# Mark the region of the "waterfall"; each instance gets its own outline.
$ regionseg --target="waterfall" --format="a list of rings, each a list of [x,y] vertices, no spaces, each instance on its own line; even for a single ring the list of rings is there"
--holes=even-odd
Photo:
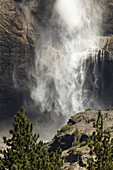
[[[96,3],[90,0],[83,1],[85,0],[57,0],[54,6],[53,13],[51,17],[48,21],[45,28],[41,34],[40,38],[36,44],[36,54],[35,65],[31,74],[34,78],[36,82],[36,86],[31,89],[31,97],[39,108],[41,112],[48,111],[57,114],[61,113],[65,115],[70,116],[69,114],[73,114],[74,112],[79,111],[84,109],[82,103],[84,99],[82,97],[82,89],[84,82],[84,71],[82,67],[84,61],[88,56],[89,54],[94,53],[95,49],[101,48],[98,45],[98,39],[99,31],[101,20],[101,8],[100,10]]]
[[[88,99],[89,91],[86,86],[86,72],[88,72],[85,63],[90,57],[94,58],[98,50],[104,46],[106,42],[100,43],[100,33],[102,21],[102,7],[97,0],[56,0],[51,10],[52,14],[47,18],[43,20],[43,24],[40,27],[40,37],[34,36],[35,48],[35,60],[34,64],[30,67],[29,72],[29,79],[31,83],[29,84],[30,94],[32,104],[26,101],[26,107],[34,112],[35,116],[37,114],[40,130],[44,129],[45,133],[50,130],[47,135],[51,138],[55,131],[63,124],[67,121],[70,116],[79,111],[81,111],[88,107],[92,106],[96,104],[96,102],[91,100],[93,100],[93,96],[90,97],[90,102]],[[24,9],[30,10],[31,8],[26,7],[24,0]],[[96,78],[94,83],[96,84]],[[94,73],[94,68],[92,73]],[[93,105],[91,103],[93,102]]]

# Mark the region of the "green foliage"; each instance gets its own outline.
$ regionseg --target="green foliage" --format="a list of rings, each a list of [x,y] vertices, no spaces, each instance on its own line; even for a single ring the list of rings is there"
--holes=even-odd
[[[76,148],[75,147],[71,147],[68,152],[71,153],[72,153],[76,152]]]
[[[74,137],[74,142],[75,140],[74,145],[78,144],[76,145],[78,145],[80,140],[80,136],[79,131],[77,128],[73,133]]]
[[[73,146],[78,146],[80,143],[81,142],[75,141],[73,144]]]
[[[84,111],[91,111],[93,109],[89,108]]]
[[[63,126],[60,131],[57,131],[57,135],[59,135],[67,131],[71,128],[71,124],[66,124],[68,125]]]
[[[76,130],[73,132],[74,136],[80,138],[78,137],[79,135],[79,131],[76,127]]]
[[[65,132],[71,128],[71,126],[69,125],[65,125],[67,126],[62,127],[60,131],[61,132]]]
[[[37,141],[39,137],[39,134],[33,134],[33,125],[25,114],[25,110],[24,107],[21,107],[21,111],[18,111],[17,115],[13,118],[15,118],[14,124],[13,122],[14,129],[13,129],[9,131],[12,136],[12,138],[10,139],[5,138],[7,137],[3,137],[4,143],[9,147],[5,150],[1,151],[2,155],[3,153],[3,158],[1,158],[0,167],[1,170],[7,169],[12,170],[56,170],[60,170],[62,165],[61,153],[62,153],[60,146],[56,151],[54,154],[54,152],[48,153],[47,149],[44,146],[43,142],[41,140],[38,144]]]
[[[86,146],[87,142],[88,141],[84,141],[80,143],[80,147]]]
[[[107,109],[107,111],[113,110],[113,107],[110,105]]]
[[[87,166],[83,163],[82,158],[83,152],[79,150],[76,149],[76,147],[71,147],[68,152],[70,154],[75,154],[77,156],[77,160],[78,164],[82,167],[83,167]],[[70,162],[72,161],[71,159]]]
[[[90,149],[90,155],[91,155],[89,159],[88,160],[88,165],[87,169],[90,170],[112,170],[113,168],[113,138],[111,141],[110,138],[110,131],[108,130],[104,130],[103,127],[103,117],[100,111],[99,111],[97,120],[96,121],[94,124],[95,130],[92,135],[92,137],[93,138],[89,139],[88,145]]]
[[[65,142],[62,142],[61,145],[65,145]]]
[[[79,150],[80,151],[76,151],[77,154],[81,156],[83,155],[83,152]]]
[[[76,149],[76,147],[71,147],[68,152],[71,153],[75,153],[81,156],[83,155],[83,152],[79,150]]]
[[[11,170],[18,170],[18,168],[14,163],[11,168]]]
[[[96,121],[96,119],[94,118],[92,118],[88,120],[88,123]]]
[[[110,129],[113,129],[113,126],[111,126]]]

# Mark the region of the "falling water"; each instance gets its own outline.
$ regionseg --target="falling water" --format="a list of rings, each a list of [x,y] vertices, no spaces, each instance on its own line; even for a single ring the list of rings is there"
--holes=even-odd
[[[84,109],[83,105],[82,90],[84,82],[84,71],[82,67],[84,61],[88,56],[91,52],[93,54],[96,49],[100,48],[98,42],[98,38],[101,21],[101,17],[102,15],[101,10],[95,1],[91,0],[57,0],[54,6],[53,13],[41,35],[40,39],[36,43],[36,59],[34,69],[30,74],[35,78],[36,82],[36,86],[31,89],[31,97],[39,108],[41,112],[47,111],[56,114],[62,113],[68,117],[75,112],[79,111]]]
[[[88,104],[87,95],[87,90],[84,89],[86,71],[85,73],[84,62],[91,56],[95,56],[96,51],[106,44],[103,42],[100,47],[99,38],[101,28],[102,18],[102,10],[101,6],[97,0],[56,0],[52,10],[52,15],[47,19],[42,23],[44,23],[40,32],[40,37],[35,37],[35,50],[36,54],[35,59],[35,64],[30,67],[29,74],[29,79],[35,82],[29,85],[30,90],[30,94],[32,101],[32,107],[38,115],[38,121],[41,122],[41,117],[45,120],[44,124],[39,124],[41,130],[44,125],[47,132],[51,124],[51,131],[55,131],[73,114],[77,112],[85,109],[85,104],[87,100],[87,107],[90,107],[90,100]],[[30,103],[27,103],[27,108],[30,107]],[[53,133],[52,134],[48,134],[48,136],[52,137]],[[66,119],[61,121],[64,117]],[[46,116],[49,119],[45,119]]]

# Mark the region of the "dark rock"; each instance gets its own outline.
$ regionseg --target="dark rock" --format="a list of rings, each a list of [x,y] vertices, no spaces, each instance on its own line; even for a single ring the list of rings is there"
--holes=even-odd
[[[64,150],[71,148],[69,147],[72,147],[72,143],[74,142],[74,135],[71,135],[67,134],[63,136],[59,136],[57,137],[56,135],[54,141],[50,144],[50,148],[48,150],[49,152],[54,151],[58,148],[59,145],[63,151]]]
[[[22,12],[19,7],[19,6],[9,0],[1,0],[0,3],[0,90],[1,88],[0,95],[0,121],[4,121],[7,118],[12,118],[15,113],[16,113],[18,109],[23,103],[23,91],[16,90],[14,86],[18,86],[19,88],[19,84],[21,81],[21,86],[26,87],[22,89],[28,88],[27,87],[27,74],[31,58],[34,55],[33,44],[31,44],[32,40],[30,41],[31,38],[28,35],[23,25],[24,21],[24,18]],[[18,80],[15,78],[19,77],[19,79]]]
[[[87,141],[88,137],[89,139],[88,135],[84,134],[82,134],[80,139],[80,143],[84,141]]]
[[[72,152],[74,153],[70,153],[66,158],[66,161],[72,163],[79,161],[81,157],[79,154]]]

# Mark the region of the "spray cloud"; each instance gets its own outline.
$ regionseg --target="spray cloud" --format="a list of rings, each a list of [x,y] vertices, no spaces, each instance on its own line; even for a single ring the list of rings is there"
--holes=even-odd
[[[86,57],[88,57],[88,54],[98,48],[98,42],[97,35],[99,35],[99,28],[101,20],[101,10],[97,4],[97,2],[92,0],[57,0],[54,7],[53,14],[49,21],[49,23],[45,29],[42,33],[40,39],[36,45],[36,57],[35,68],[33,74],[37,84],[31,91],[31,97],[39,107],[42,113],[46,110],[50,112],[51,111],[56,114],[61,113],[70,116],[69,114],[73,114],[73,111],[79,111],[83,109],[82,103],[84,99],[82,99],[82,88],[84,80],[84,74],[82,69],[82,65]]]
[[[97,0],[56,0],[56,1],[52,10],[52,14],[47,23],[46,19],[43,27],[40,32],[40,38],[35,38],[35,50],[36,54],[35,61],[35,65],[33,65],[29,72],[29,77],[32,77],[35,81],[34,85],[30,86],[30,94],[34,105],[32,105],[36,111],[38,115],[38,119],[41,121],[45,117],[45,122],[40,124],[40,131],[48,132],[47,136],[51,138],[55,131],[66,121],[60,119],[66,118],[66,120],[75,112],[80,111],[85,109],[84,105],[85,97],[82,93],[83,85],[84,85],[85,71],[83,67],[84,62],[90,54],[94,54],[96,49],[100,48],[98,41],[98,37],[100,33],[100,30],[102,18],[102,10]],[[51,125],[50,135],[48,130]]]

